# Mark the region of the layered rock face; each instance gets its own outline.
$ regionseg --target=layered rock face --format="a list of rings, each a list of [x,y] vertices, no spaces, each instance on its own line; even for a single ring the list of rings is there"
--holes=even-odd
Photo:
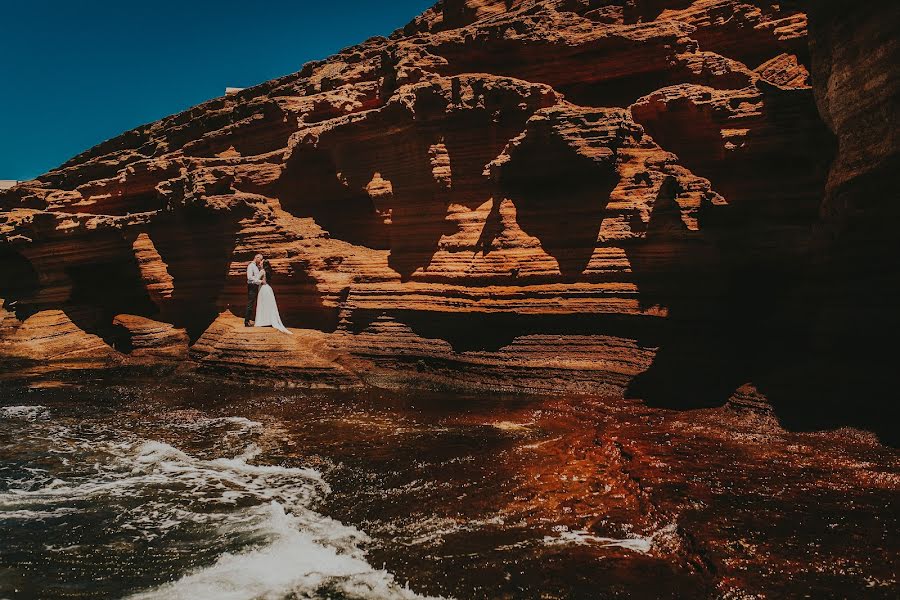
[[[289,75],[133,130],[91,149],[39,178],[0,194],[0,269],[4,274],[0,353],[59,365],[67,354],[33,350],[35,341],[59,330],[73,349],[99,347],[92,360],[116,364],[184,358],[204,371],[277,372],[284,379],[331,385],[448,385],[530,391],[584,391],[623,394],[670,406],[719,405],[731,398],[766,398],[790,415],[818,405],[805,385],[818,376],[815,354],[839,337],[856,304],[846,288],[822,287],[843,269],[874,285],[882,275],[860,265],[889,241],[867,230],[890,231],[873,199],[897,158],[894,134],[881,119],[894,119],[896,10],[871,7],[846,22],[847,4],[820,4],[808,37],[807,15],[799,3],[719,0],[445,0],[388,38],[375,38]],[[271,330],[243,330],[239,320],[245,300],[244,267],[257,251],[272,259],[275,291],[285,323],[301,334],[289,342]],[[853,422],[837,402],[825,417],[828,424]],[[866,332],[855,331],[855,344],[866,344]],[[865,380],[865,369],[847,380]]]

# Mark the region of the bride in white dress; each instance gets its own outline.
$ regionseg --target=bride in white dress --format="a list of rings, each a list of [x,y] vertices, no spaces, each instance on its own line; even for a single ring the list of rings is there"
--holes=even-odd
[[[269,261],[267,260],[263,262],[263,283],[259,290],[257,301],[255,320],[255,327],[265,327],[270,326],[289,335],[293,334],[285,327],[281,320],[273,290],[269,283],[272,279],[272,270]]]

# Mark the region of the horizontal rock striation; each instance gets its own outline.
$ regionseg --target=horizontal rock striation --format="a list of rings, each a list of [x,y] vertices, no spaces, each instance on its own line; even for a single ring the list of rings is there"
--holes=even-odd
[[[801,3],[718,0],[444,0],[388,38],[374,38],[302,70],[130,131],[80,154],[51,172],[0,193],[0,253],[3,356],[51,362],[80,348],[108,364],[179,360],[205,371],[260,374],[311,385],[425,385],[622,394],[673,407],[720,405],[747,386],[783,410],[786,419],[825,407],[821,425],[879,422],[872,414],[848,414],[837,401],[820,406],[801,380],[818,377],[812,355],[841,332],[856,310],[849,286],[824,294],[822,284],[836,273],[874,283],[879,274],[856,269],[887,241],[890,228],[869,205],[896,160],[896,142],[886,127],[895,110],[896,11],[869,7],[848,23],[841,2],[821,3],[807,15]],[[290,338],[239,327],[245,292],[243,266],[260,250],[272,261],[282,319],[299,334]],[[42,340],[60,332],[59,348],[43,352]],[[854,346],[866,346],[866,332],[856,332]]]

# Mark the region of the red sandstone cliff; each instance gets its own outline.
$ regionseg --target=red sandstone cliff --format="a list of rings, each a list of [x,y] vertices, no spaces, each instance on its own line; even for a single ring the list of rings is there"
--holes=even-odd
[[[721,404],[730,397],[765,396],[789,416],[797,406],[832,406],[825,422],[856,422],[821,396],[834,385],[807,386],[838,370],[843,393],[878,393],[864,365],[846,369],[847,355],[829,350],[842,339],[860,345],[897,331],[897,318],[884,316],[891,278],[860,265],[879,253],[898,263],[885,182],[896,168],[897,10],[886,5],[850,9],[848,2],[811,3],[811,40],[802,2],[715,0],[445,0],[387,39],[374,38],[292,74],[130,131],[87,151],[37,179],[0,194],[0,271],[8,275],[0,289],[0,353],[18,369],[96,368],[183,359],[206,371],[270,371],[315,385],[401,384],[474,386],[518,390],[613,392],[672,406]],[[239,327],[245,264],[257,250],[268,254],[278,275],[276,291],[285,322],[300,331],[293,338]],[[882,295],[859,299],[846,277]]]

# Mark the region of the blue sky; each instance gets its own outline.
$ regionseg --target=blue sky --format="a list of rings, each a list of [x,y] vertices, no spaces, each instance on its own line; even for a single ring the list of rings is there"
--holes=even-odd
[[[179,111],[223,93],[225,86],[245,87],[299,70],[304,62],[324,57],[374,35],[387,35],[432,5],[436,0],[342,0],[338,2],[266,0],[2,0],[0,7],[0,179],[30,179],[58,165],[87,148],[134,127]]]

